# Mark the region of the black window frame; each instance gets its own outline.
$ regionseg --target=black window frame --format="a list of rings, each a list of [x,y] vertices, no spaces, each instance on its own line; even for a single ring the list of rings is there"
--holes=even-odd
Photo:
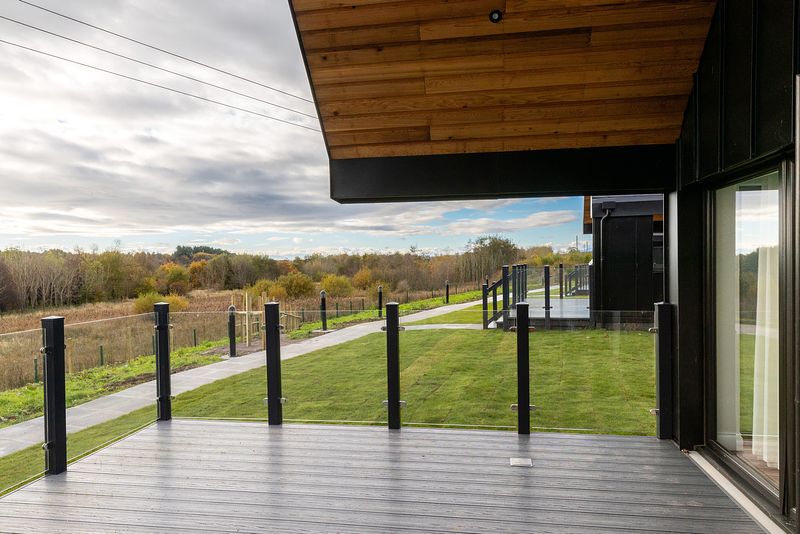
[[[794,405],[796,348],[794,344],[795,315],[792,301],[796,292],[793,275],[797,236],[793,230],[798,221],[793,157],[786,154],[779,154],[709,181],[704,186],[704,219],[705,223],[703,268],[704,280],[705,382],[705,446],[700,449],[703,454],[726,473],[732,482],[774,519],[785,523],[789,520],[796,520],[797,477],[794,471],[796,462],[795,409]],[[777,489],[761,474],[716,442],[716,350],[715,243],[716,229],[715,194],[717,190],[772,172],[778,172],[780,201],[779,238],[780,255],[779,268],[779,322],[781,330],[779,341],[779,409],[780,428],[779,445],[781,462],[779,483]]]

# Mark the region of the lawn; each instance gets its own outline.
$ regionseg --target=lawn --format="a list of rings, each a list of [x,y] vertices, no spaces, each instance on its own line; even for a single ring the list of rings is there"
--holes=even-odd
[[[68,408],[147,381],[155,379],[155,357],[151,355],[136,358],[127,363],[97,367],[66,375],[66,399]],[[0,428],[43,415],[43,384],[40,382],[0,392]],[[173,372],[184,370],[221,361],[219,355],[204,353],[217,346],[228,342],[227,341],[209,342],[196,347],[180,349],[172,351],[170,361]]]
[[[647,411],[655,406],[655,361],[652,336],[646,333],[596,330],[535,332],[531,336],[532,401],[539,407],[533,417],[533,426],[548,429],[578,429],[595,432],[650,435],[654,434],[655,420]],[[404,331],[401,336],[401,397],[408,403],[402,414],[405,422],[456,425],[515,426],[515,415],[509,408],[516,396],[515,338],[513,333],[465,330]],[[282,364],[284,418],[297,420],[378,422],[386,418],[381,402],[386,397],[385,334],[373,334],[357,340],[286,361]],[[174,405],[175,416],[219,418],[264,418],[265,372],[258,369],[193,390],[178,397]]]
[[[752,433],[753,421],[753,406],[755,362],[755,348],[756,336],[753,334],[739,334],[740,345],[739,348],[739,370],[740,382],[739,386],[740,422],[740,431],[743,435],[750,436]]]
[[[482,324],[482,305],[479,304],[462,310],[456,311],[430,318],[402,324],[406,325],[444,324]]]
[[[328,328],[347,325],[377,319],[377,310],[368,310],[338,317],[334,317],[334,311],[328,310],[328,317],[327,324]],[[444,306],[444,299],[440,297],[414,301],[398,305],[400,314],[404,315],[418,311],[426,310]],[[303,324],[297,329],[288,334],[291,339],[301,339],[309,337],[316,330],[320,330],[322,326],[320,320]],[[481,299],[481,291],[476,290],[457,294],[451,295],[449,304],[457,304]]]
[[[653,337],[647,333],[596,330],[535,332],[531,334],[532,402],[538,406],[532,417],[534,430],[575,430],[583,432],[654,435],[655,420],[647,411],[655,405],[655,389]],[[514,429],[517,415],[509,410],[516,396],[515,334],[496,331],[470,330],[404,331],[401,335],[401,398],[408,403],[402,414],[404,423],[463,426],[478,425],[497,428]],[[288,399],[283,411],[286,421],[382,422],[386,416],[380,401],[386,398],[386,335],[378,333],[282,362],[283,396]],[[264,367],[215,382],[177,396],[173,402],[174,417],[266,419]],[[147,408],[69,436],[71,458],[154,419],[154,408]],[[33,447],[0,459],[0,489],[39,473],[43,468],[41,447]]]

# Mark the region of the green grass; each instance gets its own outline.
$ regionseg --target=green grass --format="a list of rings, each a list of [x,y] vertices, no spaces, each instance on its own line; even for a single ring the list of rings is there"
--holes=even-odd
[[[329,309],[327,324],[328,328],[378,319],[377,314],[377,310],[368,310],[338,317],[333,317]],[[436,308],[445,305],[443,297],[435,297],[435,298],[413,301],[399,305],[400,314],[403,315],[412,312]],[[322,329],[322,325],[321,321],[315,321],[302,324],[298,329],[291,332],[287,335],[291,339],[301,339],[309,337],[313,331]],[[477,300],[481,298],[481,290],[476,290],[457,294],[450,296],[450,304],[457,304]]]
[[[430,318],[403,324],[407,325],[445,324],[482,324],[482,305],[479,304],[471,307]]]
[[[740,432],[745,435],[751,435],[753,423],[753,404],[754,386],[755,346],[756,336],[753,334],[739,334],[740,343],[739,350],[739,372]]]
[[[125,364],[102,366],[67,375],[66,380],[66,399],[68,408],[109,394],[155,378],[155,357],[151,355],[136,358]],[[0,428],[43,415],[43,385],[42,382],[0,392]],[[202,354],[212,348],[228,342],[207,342],[197,347],[174,350],[171,354],[170,363],[174,372],[221,361],[218,355]]]
[[[652,336],[641,332],[594,331],[532,333],[531,345],[532,399],[539,408],[533,417],[533,426],[625,434],[653,435],[655,420],[647,411],[655,405],[655,369]],[[406,331],[401,336],[401,396],[409,404],[403,411],[404,422],[460,425],[515,426],[515,415],[508,407],[515,401],[516,381],[515,338],[513,334],[491,331]],[[330,421],[383,421],[386,415],[380,401],[386,398],[385,339],[384,334],[373,334],[357,340],[286,361],[282,365],[283,394],[287,399],[283,414],[286,419]],[[265,373],[262,368],[207,385],[182,395],[174,401],[175,416],[217,418],[264,418]]]

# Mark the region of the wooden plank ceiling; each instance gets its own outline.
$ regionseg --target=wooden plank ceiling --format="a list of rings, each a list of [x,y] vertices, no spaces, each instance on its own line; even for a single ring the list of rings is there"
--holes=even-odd
[[[447,154],[674,143],[678,135],[684,110],[715,5],[713,0],[652,1],[644,0],[291,0],[330,155],[332,159],[438,154]],[[489,13],[497,8],[504,14],[501,23],[490,22]]]

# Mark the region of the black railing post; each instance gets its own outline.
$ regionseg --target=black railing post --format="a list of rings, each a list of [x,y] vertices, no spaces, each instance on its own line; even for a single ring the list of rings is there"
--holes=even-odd
[[[488,316],[488,283],[483,283],[481,287],[482,289],[482,315],[483,329],[488,329],[488,323],[489,325]]]
[[[322,331],[327,331],[327,298],[326,291],[322,290],[320,293],[320,312],[322,327]]]
[[[498,310],[497,288],[496,281],[492,281],[492,316],[497,318]],[[502,295],[501,297],[501,309],[502,307]]]
[[[559,263],[559,298],[562,299],[564,298],[564,270],[563,263]]]
[[[510,327],[509,320],[509,265],[502,265],[502,303],[503,325],[503,329],[507,331]]]
[[[517,396],[518,434],[530,434],[530,379],[529,356],[529,330],[527,320],[529,303],[519,303],[517,309],[518,318],[523,315],[526,319],[524,322],[518,319],[516,327],[517,329]]]
[[[551,306],[550,283],[550,266],[545,264],[544,269],[544,301],[545,323],[545,329],[550,329],[550,312]]]
[[[43,346],[41,351],[43,356],[44,404],[45,440],[44,446],[46,474],[58,474],[67,470],[67,448],[65,382],[65,358],[64,317],[51,316],[42,319],[41,324],[43,331]]]
[[[395,302],[387,303],[386,310],[387,360],[387,370],[388,398],[387,402],[388,418],[388,425],[389,429],[400,429],[401,425],[400,406],[400,367],[399,344],[399,305]]]
[[[378,301],[378,317],[381,318],[383,317],[383,290],[382,286],[378,286],[378,291],[377,295]]]
[[[154,304],[155,326],[157,338],[156,367],[157,409],[157,419],[160,421],[166,421],[171,419],[171,387],[170,364],[170,343],[169,304],[164,302]]]
[[[283,418],[282,407],[284,400],[282,396],[280,352],[280,317],[279,304],[275,302],[264,304],[265,308],[266,363],[267,373],[267,389],[268,421],[269,425],[281,425]]]
[[[511,309],[515,308],[515,304],[518,300],[519,283],[519,279],[518,275],[519,271],[519,266],[515,264],[511,266],[511,293],[512,297],[511,302]]]
[[[228,308],[228,327],[229,349],[229,355],[232,359],[237,356],[236,351],[236,309],[234,305],[230,305]]]
[[[656,390],[657,405],[656,410],[657,438],[662,439],[669,439],[673,438],[672,395],[672,376],[673,342],[672,322],[674,306],[669,303],[661,302],[655,304],[655,311],[654,324],[657,337],[656,344],[656,367],[657,371]]]
[[[522,290],[521,289],[522,295],[522,300],[525,301],[527,300],[528,286],[528,264],[522,264],[522,272],[521,276]]]
[[[597,325],[597,313],[595,307],[595,289],[596,285],[594,283],[594,265],[587,265],[587,274],[588,288],[589,298],[590,322],[590,327],[593,328]]]
[[[449,280],[445,280],[445,304],[449,304],[450,296],[450,287]]]

